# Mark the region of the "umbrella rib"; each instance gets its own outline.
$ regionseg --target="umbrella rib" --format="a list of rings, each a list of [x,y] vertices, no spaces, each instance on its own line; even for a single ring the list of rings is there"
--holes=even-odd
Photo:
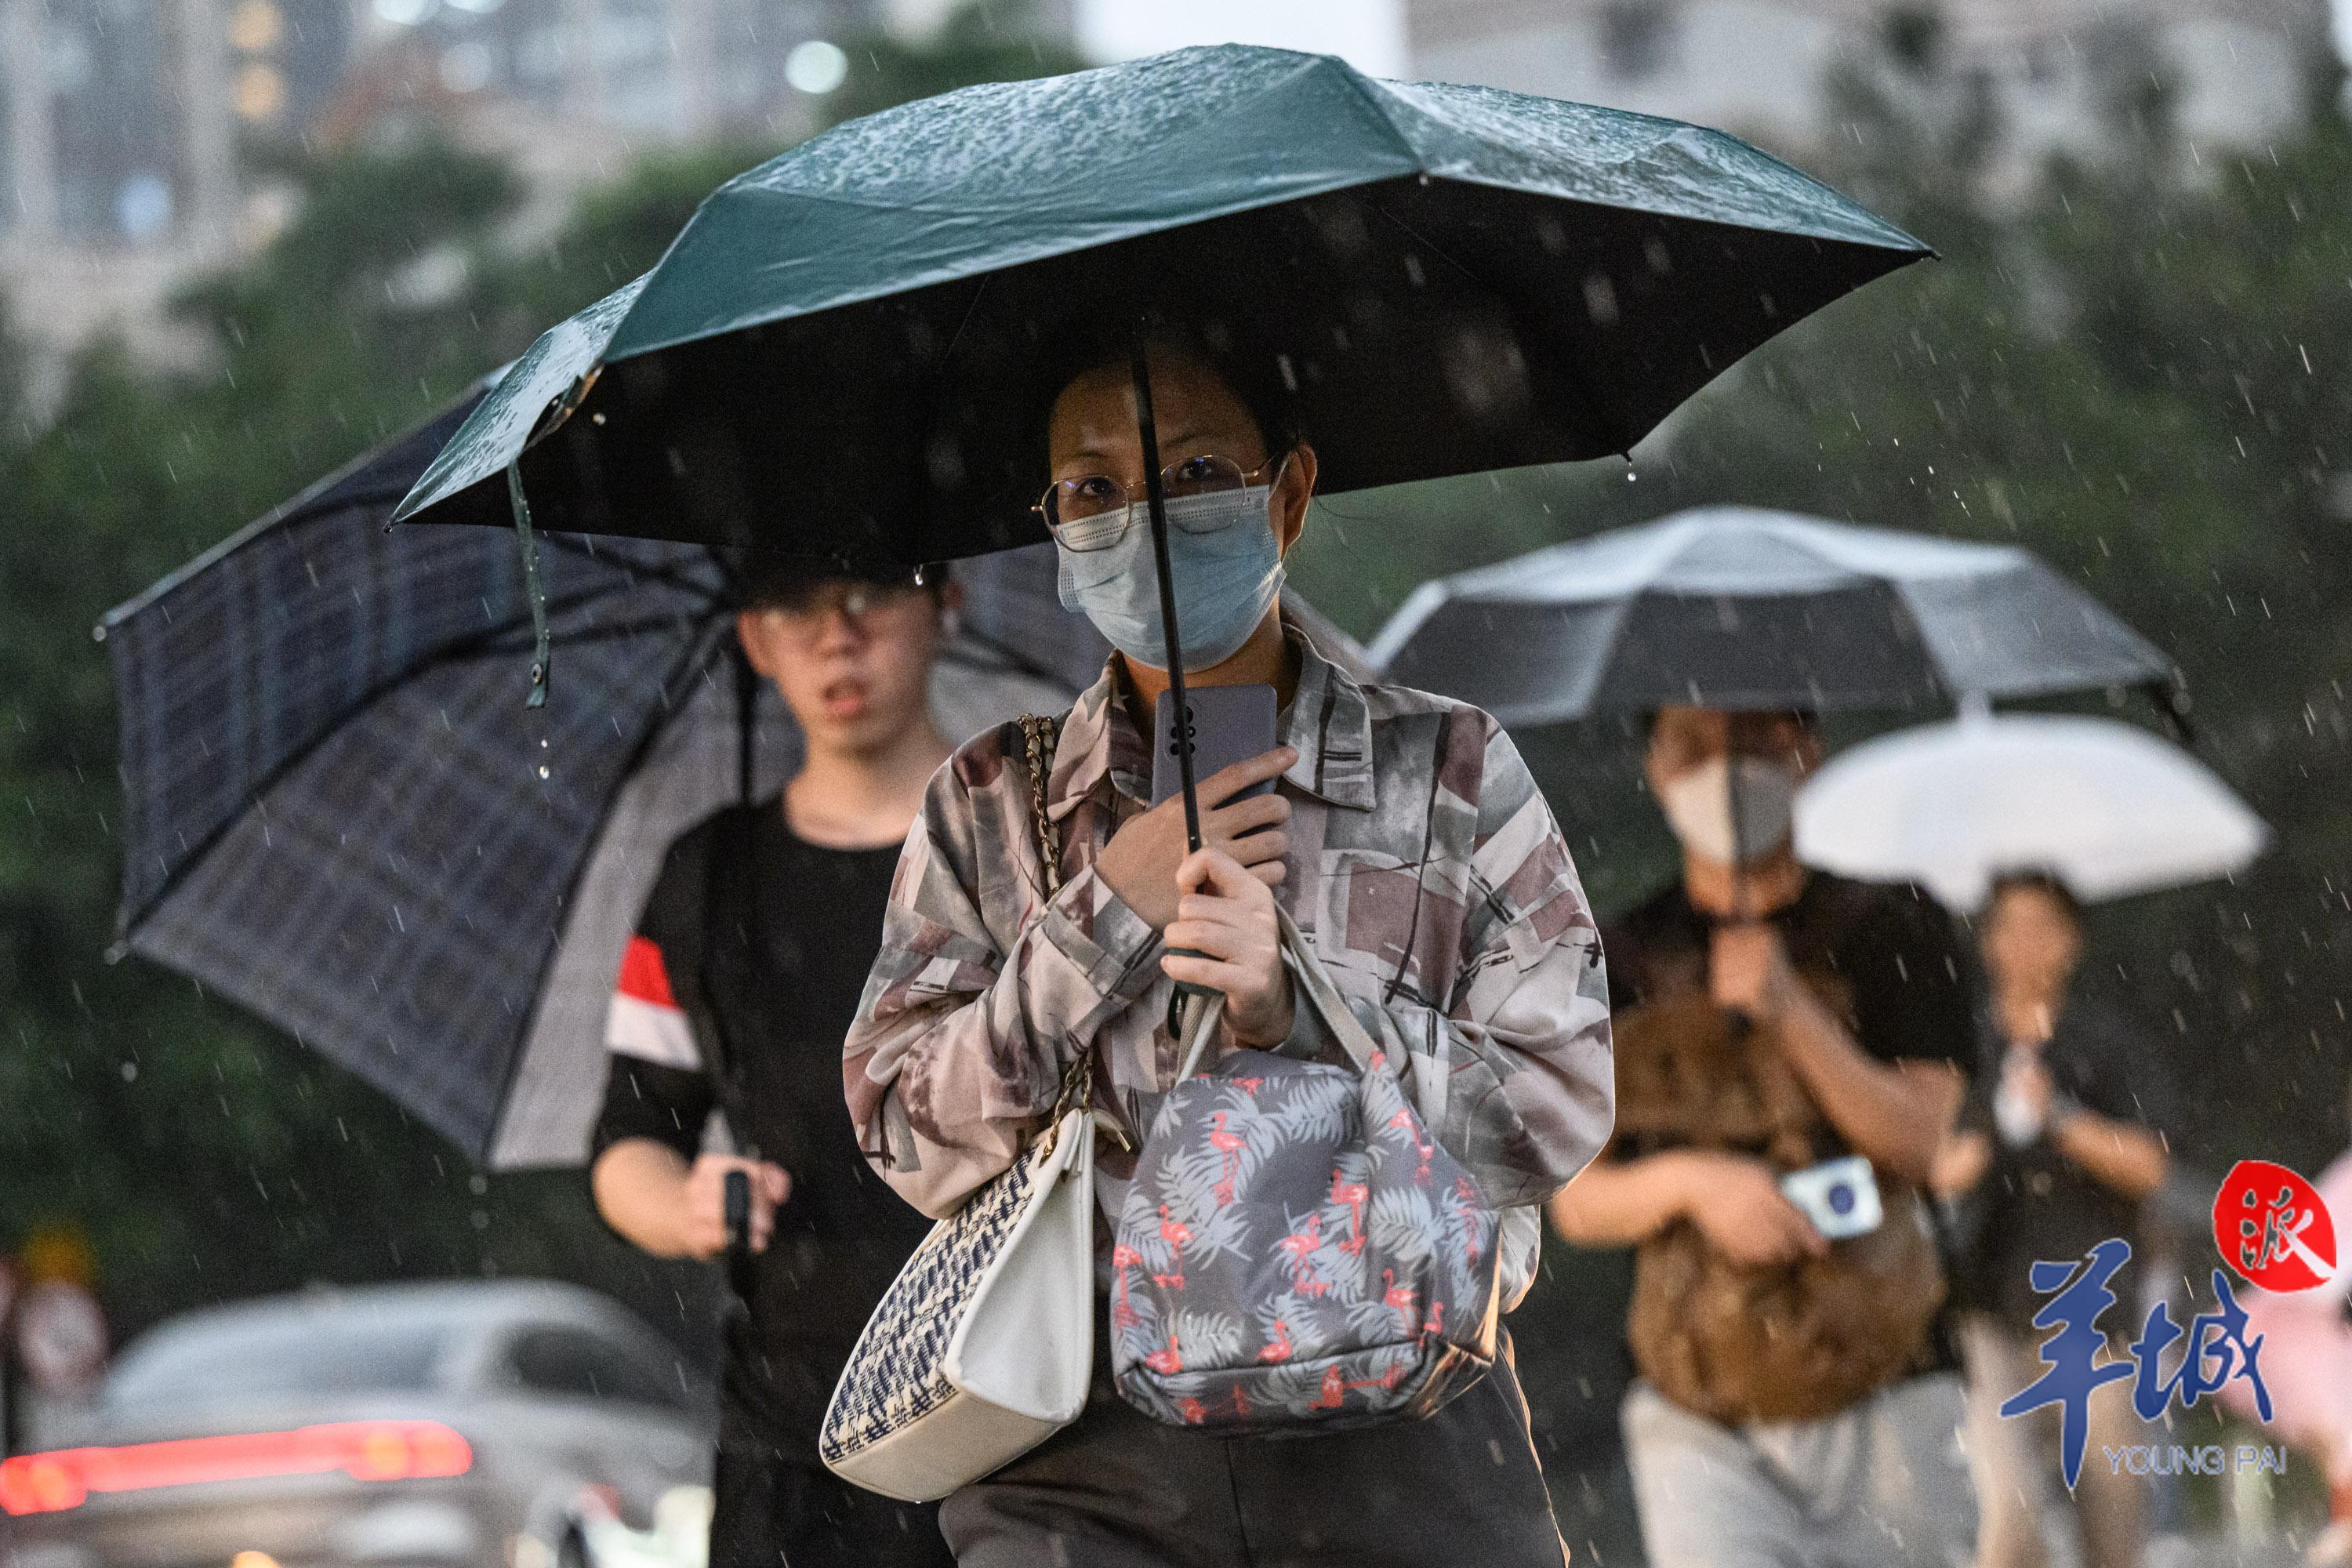
[[[689,579],[667,565],[630,563],[618,565],[583,542],[591,535],[567,532],[542,532],[537,537],[543,545],[593,562],[604,569],[626,572],[701,597],[716,609],[727,602],[724,592]]]
[[[511,624],[490,632],[476,634],[460,643],[453,643],[436,653],[431,664],[454,664],[494,657],[507,657],[522,651],[530,646],[522,626]],[[598,645],[675,627],[681,616],[666,616],[614,623],[554,639],[556,647],[567,649]]]
[[[939,356],[942,366],[953,356],[956,349],[969,327],[993,279],[993,273],[984,273],[980,276],[977,284],[954,332]]]

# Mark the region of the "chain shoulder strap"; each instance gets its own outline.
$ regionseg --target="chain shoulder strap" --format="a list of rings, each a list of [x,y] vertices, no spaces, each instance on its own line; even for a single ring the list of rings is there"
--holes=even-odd
[[[1058,721],[1053,718],[1024,712],[1018,721],[1025,737],[1027,760],[1031,777],[1031,795],[1034,820],[1037,832],[1046,894],[1049,899],[1058,894],[1061,885],[1061,846],[1058,826],[1050,816],[1048,803],[1049,774],[1058,739]]]
[[[1047,899],[1056,896],[1062,885],[1060,832],[1049,812],[1048,787],[1052,763],[1058,741],[1058,721],[1053,718],[1024,712],[1018,721],[1025,740],[1025,750],[1031,782],[1031,802]],[[1048,1123],[1047,1138],[1071,1108],[1091,1104],[1093,1083],[1093,1050],[1081,1051],[1062,1079]]]

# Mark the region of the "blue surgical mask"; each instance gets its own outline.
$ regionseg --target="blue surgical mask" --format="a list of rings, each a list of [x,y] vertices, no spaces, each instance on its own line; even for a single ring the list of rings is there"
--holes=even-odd
[[[1276,600],[1285,574],[1271,521],[1271,486],[1167,499],[1168,537],[1183,666],[1188,672],[1213,667],[1237,653]],[[1065,607],[1085,615],[1126,658],[1160,669],[1168,659],[1147,503],[1130,502],[1126,533],[1114,544],[1102,550],[1076,552],[1059,546],[1058,595]]]

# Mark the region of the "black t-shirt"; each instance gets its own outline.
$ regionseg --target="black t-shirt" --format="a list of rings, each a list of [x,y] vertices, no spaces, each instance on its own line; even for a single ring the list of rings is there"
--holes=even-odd
[[[1983,1030],[1985,1058],[1962,1110],[1960,1126],[1986,1136],[1993,1152],[1985,1178],[1958,1205],[1966,1235],[1956,1284],[1961,1304],[1987,1310],[2021,1333],[2032,1333],[2032,1318],[2042,1300],[2031,1289],[2029,1266],[2036,1260],[2078,1260],[2102,1240],[2136,1237],[2140,1205],[2095,1179],[2056,1149],[2045,1132],[2020,1148],[2000,1140],[1993,1112],[2006,1046],[1989,1025]],[[2173,1112],[2168,1075],[2160,1058],[2113,1006],[2080,997],[2066,1004],[2041,1053],[2055,1089],[2102,1117],[2158,1131],[2168,1124]]]
[[[1858,1048],[1880,1061],[1939,1060],[1969,1072],[1978,1058],[1973,967],[1951,917],[1925,893],[1909,886],[1872,884],[1813,871],[1797,899],[1766,917],[1779,931],[1793,966],[1836,975],[1850,988]],[[1697,909],[1677,879],[1603,932],[1612,1011],[1629,1010],[1652,998],[1706,988],[1709,946],[1717,918]]]
[[[596,1154],[625,1137],[650,1137],[694,1159],[719,1099],[708,1064],[725,1061],[734,1083],[729,1119],[738,1147],[782,1165],[793,1184],[770,1245],[752,1265],[747,1314],[729,1321],[722,1385],[722,1446],[772,1446],[814,1465],[816,1436],[835,1380],[872,1309],[931,1223],[882,1184],[858,1151],[845,1100],[842,1047],[877,951],[898,847],[835,849],[799,840],[773,799],[720,812],[674,844],[637,926],[614,998],[606,1093],[593,1142]]]

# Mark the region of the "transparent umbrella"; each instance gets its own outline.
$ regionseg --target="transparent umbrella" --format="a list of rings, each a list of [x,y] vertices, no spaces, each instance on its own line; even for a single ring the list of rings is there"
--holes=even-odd
[[[1994,716],[1979,709],[1953,721],[1905,730],[1854,747],[1830,763],[1799,797],[1795,847],[1801,859],[1828,870],[1861,878],[1919,882],[1952,909],[1975,910],[2003,874],[2031,872],[2054,875],[2078,898],[2098,901],[2235,874],[2260,854],[2271,837],[2265,825],[2217,775],[2188,752],[2132,724],[2110,719],[2029,714]]]

